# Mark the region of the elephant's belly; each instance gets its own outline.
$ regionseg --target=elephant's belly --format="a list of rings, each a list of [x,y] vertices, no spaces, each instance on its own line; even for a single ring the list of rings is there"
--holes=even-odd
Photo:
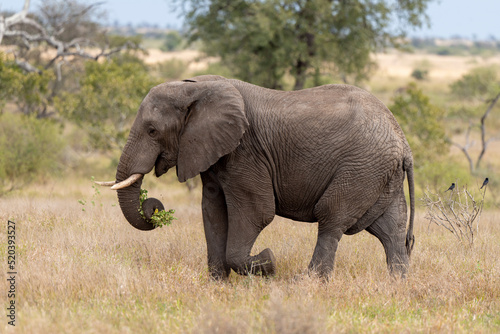
[[[312,212],[312,209],[311,211],[307,210],[288,210],[278,209],[277,207],[276,214],[278,215],[285,218],[291,219],[296,221],[309,222],[316,222],[317,220],[314,216]]]
[[[298,221],[309,222],[316,222],[317,218],[314,213],[314,208],[323,194],[328,185],[326,182],[319,185],[315,183],[313,179],[308,179],[302,175],[299,179],[291,177],[281,177],[282,182],[274,187],[275,193],[275,202],[276,214],[280,216]],[[327,177],[320,176],[318,179],[327,179]],[[297,173],[290,172],[289,175],[297,175]]]
[[[275,209],[276,207],[276,214],[282,217],[298,221],[309,222],[316,222],[317,220],[314,214],[314,207],[317,201],[318,200],[310,199],[309,201],[301,196],[285,196],[276,197]]]

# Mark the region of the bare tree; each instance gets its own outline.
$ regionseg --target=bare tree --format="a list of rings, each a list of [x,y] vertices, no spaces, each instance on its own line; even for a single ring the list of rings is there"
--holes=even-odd
[[[30,13],[30,0],[25,0],[23,10],[7,17],[0,14],[0,44],[6,44],[14,46],[6,51],[14,61],[17,66],[27,73],[41,73],[49,69],[55,73],[55,81],[51,84],[48,102],[56,95],[58,91],[63,85],[63,77],[62,66],[80,59],[97,60],[102,57],[108,57],[123,50],[138,49],[138,43],[130,39],[122,39],[118,42],[108,36],[106,30],[96,21],[103,16],[98,10],[100,3],[85,4],[77,0],[54,0],[44,1],[35,14]],[[35,113],[40,117],[48,116],[46,105],[38,110],[22,110],[26,113]]]
[[[480,120],[480,125],[479,125],[481,137],[481,150],[478,156],[475,165],[469,151],[469,149],[474,145],[474,141],[470,140],[470,134],[474,124],[470,122],[465,135],[465,144],[463,145],[453,142],[452,144],[457,147],[463,152],[466,157],[468,161],[469,167],[471,174],[472,174],[479,168],[481,161],[485,154],[489,144],[493,141],[499,139],[495,137],[491,137],[488,139],[486,139],[486,129],[485,125],[486,119],[500,98],[500,92],[494,98],[490,100],[487,108]]]
[[[96,60],[102,57],[107,57],[125,49],[138,47],[131,42],[126,42],[122,45],[111,48],[109,43],[100,43],[83,33],[81,28],[82,18],[102,3],[96,3],[88,5],[83,5],[73,1],[62,1],[67,7],[61,6],[56,2],[46,2],[41,11],[44,15],[39,22],[28,15],[30,0],[26,0],[23,9],[19,12],[7,18],[0,16],[0,45],[4,37],[17,37],[27,49],[35,47],[44,42],[47,46],[57,50],[55,54],[48,58],[49,60],[44,67],[46,69],[50,67],[58,60],[70,56],[76,56]],[[23,60],[16,60],[17,64],[28,72],[39,71],[36,67]],[[94,37],[98,35],[97,27],[93,26]],[[104,34],[99,34],[101,39],[105,38]],[[88,49],[93,48],[93,53]]]

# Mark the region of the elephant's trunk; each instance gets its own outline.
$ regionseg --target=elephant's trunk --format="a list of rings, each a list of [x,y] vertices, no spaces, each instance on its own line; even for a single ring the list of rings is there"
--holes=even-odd
[[[122,212],[129,223],[134,227],[140,230],[144,230],[145,231],[154,229],[155,225],[151,223],[150,219],[155,210],[165,210],[162,204],[158,199],[150,198],[146,199],[142,204],[142,208],[145,218],[141,215],[140,191],[143,177],[141,177],[132,184],[124,188],[117,190],[119,203]],[[121,160],[117,170],[116,179],[118,183],[128,178],[128,175],[124,171],[125,169]]]
[[[119,203],[122,212],[129,223],[136,228],[142,230],[151,230],[156,227],[151,223],[141,216],[140,211],[141,208],[140,203],[140,192],[142,181],[142,177],[133,184],[125,188],[117,190]],[[117,181],[119,182],[127,178],[125,177],[119,178],[119,171],[117,174]]]

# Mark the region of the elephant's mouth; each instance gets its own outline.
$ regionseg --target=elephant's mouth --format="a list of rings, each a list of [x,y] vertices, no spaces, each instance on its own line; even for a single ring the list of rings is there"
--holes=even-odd
[[[126,179],[120,182],[112,181],[107,182],[103,182],[95,181],[95,183],[104,186],[111,186],[111,190],[117,190],[121,189],[126,188],[133,184],[145,175],[141,173],[137,173],[133,174]],[[155,163],[155,176],[159,177],[166,173],[169,169],[176,165],[176,160],[167,158],[169,157],[163,153],[158,156],[158,157]]]
[[[155,163],[155,177],[159,177],[167,172],[168,170],[176,165],[176,160],[169,157],[166,153],[161,153],[158,157]]]

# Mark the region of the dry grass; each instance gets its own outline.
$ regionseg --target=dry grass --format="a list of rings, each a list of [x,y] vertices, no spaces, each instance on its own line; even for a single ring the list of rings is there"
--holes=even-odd
[[[375,238],[364,232],[352,237],[345,236],[340,244],[333,278],[327,284],[307,275],[306,268],[313,252],[317,225],[288,221],[279,217],[260,236],[254,248],[255,253],[267,247],[272,247],[278,261],[278,272],[275,278],[242,277],[232,273],[228,282],[214,282],[208,279],[206,265],[206,252],[199,205],[199,190],[189,194],[181,185],[155,186],[147,179],[151,197],[157,195],[168,207],[175,208],[177,220],[173,225],[149,232],[140,232],[130,227],[123,217],[111,192],[105,189],[96,198],[87,180],[66,189],[63,181],[55,185],[38,186],[24,193],[0,199],[0,218],[4,223],[9,218],[16,221],[19,259],[17,333],[251,333],[402,332],[500,332],[500,211],[483,212],[478,237],[472,251],[463,250],[448,231],[428,224],[421,214],[417,215],[415,232],[417,240],[411,263],[411,272],[407,281],[394,281],[388,277],[382,246]],[[5,254],[6,227],[1,230],[1,253]],[[2,316],[1,331],[14,332]],[[6,281],[2,279],[0,285],[1,294],[5,299]],[[84,207],[77,202],[81,198],[88,200]]]

